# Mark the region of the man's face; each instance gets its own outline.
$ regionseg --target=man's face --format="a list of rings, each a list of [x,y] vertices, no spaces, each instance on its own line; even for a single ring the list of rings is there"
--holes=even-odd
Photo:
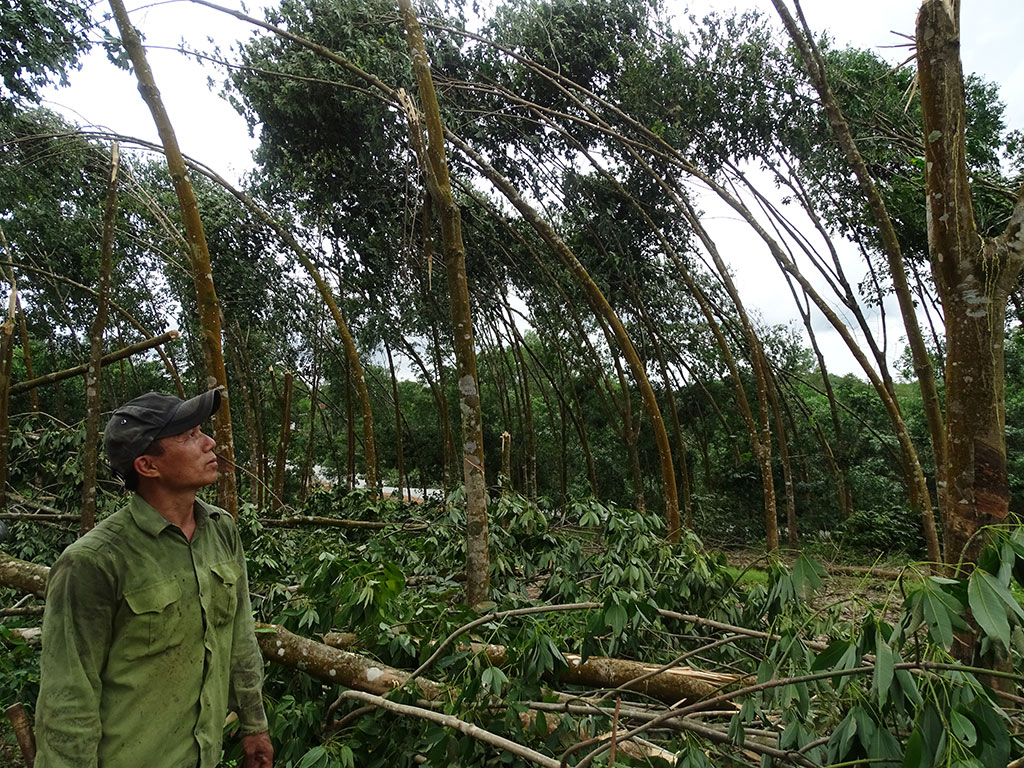
[[[216,442],[197,426],[186,432],[160,439],[163,450],[162,455],[149,457],[159,473],[160,481],[170,490],[197,490],[217,481],[218,472],[218,460],[213,450],[216,446]]]

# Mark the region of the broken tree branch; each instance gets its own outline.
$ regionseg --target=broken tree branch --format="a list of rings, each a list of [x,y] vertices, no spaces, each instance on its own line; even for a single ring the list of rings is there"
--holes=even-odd
[[[418,707],[401,704],[364,692],[349,690],[342,693],[340,698],[363,702],[391,712],[427,720],[455,730],[485,743],[516,755],[546,768],[559,768],[559,761],[465,721],[453,716]]]

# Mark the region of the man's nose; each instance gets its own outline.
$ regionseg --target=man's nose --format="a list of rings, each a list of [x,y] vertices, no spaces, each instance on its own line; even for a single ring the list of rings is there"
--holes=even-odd
[[[210,451],[216,448],[216,442],[214,438],[204,432],[202,437],[206,440],[203,448],[204,451]]]

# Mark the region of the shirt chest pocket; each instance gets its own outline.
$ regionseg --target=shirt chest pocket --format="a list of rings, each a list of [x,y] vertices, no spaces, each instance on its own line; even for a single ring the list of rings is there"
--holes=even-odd
[[[182,643],[185,630],[181,602],[181,588],[177,581],[171,580],[152,584],[125,592],[125,600],[128,606],[123,632],[124,655],[126,659],[137,658],[157,654]]]
[[[218,563],[211,566],[209,618],[213,625],[220,626],[233,620],[236,612],[238,599],[237,592],[237,585],[240,573],[238,566],[233,562]]]

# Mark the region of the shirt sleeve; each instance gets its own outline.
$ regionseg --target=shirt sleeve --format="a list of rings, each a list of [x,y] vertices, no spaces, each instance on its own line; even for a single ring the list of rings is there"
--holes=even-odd
[[[236,612],[233,625],[232,651],[229,690],[229,707],[238,714],[241,735],[265,732],[269,729],[262,698],[263,670],[263,660],[255,635],[244,553],[236,531],[236,554],[241,575],[237,582],[238,596]]]
[[[80,550],[64,553],[49,572],[42,632],[41,677],[36,713],[38,751],[35,768],[96,768],[98,761],[98,749],[101,736],[100,712],[101,676],[110,642],[114,610],[114,581],[106,571],[92,559],[91,554]]]

